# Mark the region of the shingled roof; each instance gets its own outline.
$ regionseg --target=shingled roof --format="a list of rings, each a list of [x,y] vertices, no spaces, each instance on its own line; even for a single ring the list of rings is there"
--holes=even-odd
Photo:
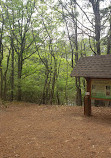
[[[97,56],[81,57],[71,73],[71,76],[74,77],[82,77],[97,78],[111,78],[111,55],[97,55]]]

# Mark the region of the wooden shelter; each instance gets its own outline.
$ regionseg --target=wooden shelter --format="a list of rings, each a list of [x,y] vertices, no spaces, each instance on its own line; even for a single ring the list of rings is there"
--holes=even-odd
[[[111,55],[96,55],[98,56],[81,57],[71,73],[71,76],[74,77],[84,77],[86,79],[87,83],[87,90],[84,101],[84,114],[88,116],[92,115],[91,114],[91,99],[100,100],[106,100],[111,101]]]

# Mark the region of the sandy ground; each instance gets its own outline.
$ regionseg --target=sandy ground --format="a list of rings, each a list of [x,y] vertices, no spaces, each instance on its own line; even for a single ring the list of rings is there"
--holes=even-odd
[[[61,106],[44,106],[46,105],[39,106],[35,104],[25,103],[14,103],[12,104],[8,104],[8,108],[0,108],[0,158],[111,158],[111,108],[109,107],[100,108],[96,107],[92,108],[93,112],[93,116],[89,117],[85,117],[83,114],[83,107]]]

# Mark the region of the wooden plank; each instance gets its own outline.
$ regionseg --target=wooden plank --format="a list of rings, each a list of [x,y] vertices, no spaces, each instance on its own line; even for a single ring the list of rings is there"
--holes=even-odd
[[[107,101],[111,101],[111,99],[107,99],[99,98],[93,98],[91,97],[92,100],[100,100]]]
[[[90,98],[91,90],[91,79],[90,78],[86,78],[87,84],[87,90],[86,94],[84,98],[84,115],[87,116],[91,116],[91,96]]]

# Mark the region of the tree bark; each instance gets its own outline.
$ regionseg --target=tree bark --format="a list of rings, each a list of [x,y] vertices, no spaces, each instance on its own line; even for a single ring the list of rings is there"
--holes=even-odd
[[[10,52],[10,51],[9,49],[9,54],[7,58],[7,67],[4,74],[4,85],[3,98],[4,100],[8,99],[6,98],[7,88],[7,73],[9,65]]]
[[[11,101],[13,101],[14,95],[14,49],[13,40],[13,36],[11,39],[11,51],[12,49],[11,56],[11,63],[12,61],[11,66],[11,70],[12,68],[11,73],[11,99],[10,97]]]
[[[22,53],[18,54],[18,99],[17,97],[18,101],[21,101],[22,92],[21,89],[21,83],[22,69]]]
[[[3,79],[2,66],[2,61],[0,59],[0,87],[1,85],[0,92],[0,99],[2,99],[3,87]]]
[[[109,33],[107,46],[107,54],[111,54],[111,8],[110,11],[110,21],[109,19],[110,24]]]
[[[78,106],[82,106],[82,95],[81,95],[81,88],[80,88],[80,77],[76,77],[76,105],[78,105]],[[76,46],[76,52],[75,52],[75,63],[77,63],[78,62],[78,39],[77,39],[77,20],[75,19],[75,46]],[[76,6],[75,6],[76,7]],[[75,8],[76,9],[76,8]]]
[[[97,55],[100,55],[101,54],[100,47],[100,32],[101,28],[100,15],[100,11],[99,6],[100,0],[97,0],[95,3],[95,0],[89,0],[89,2],[91,2],[94,14],[95,19],[94,17],[95,21],[95,35],[96,45],[96,49]]]
[[[3,51],[2,38],[2,32],[0,28],[1,37],[0,35],[0,87],[1,85],[0,92],[0,99],[2,99],[3,91],[3,79],[2,66],[3,55]]]

